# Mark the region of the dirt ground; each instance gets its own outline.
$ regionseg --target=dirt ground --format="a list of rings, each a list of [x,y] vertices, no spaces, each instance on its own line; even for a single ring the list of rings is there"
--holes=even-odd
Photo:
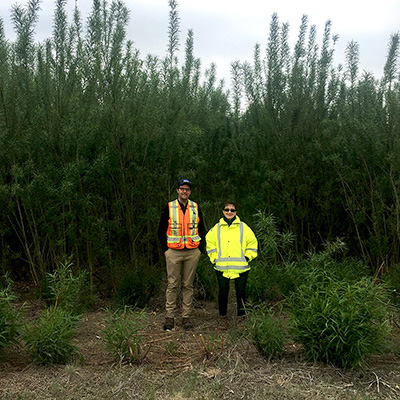
[[[267,360],[260,355],[252,344],[243,334],[244,326],[238,323],[232,314],[226,331],[219,331],[217,327],[217,308],[213,302],[196,301],[193,318],[194,328],[192,332],[183,331],[178,318],[176,328],[170,332],[165,332],[161,329],[164,318],[162,300],[157,300],[147,312],[148,324],[144,332],[143,354],[144,358],[140,365],[119,365],[106,350],[102,338],[105,313],[102,309],[83,314],[76,341],[81,353],[78,361],[69,365],[39,366],[32,364],[21,347],[7,349],[4,360],[0,364],[0,399],[218,399],[379,399],[400,399],[400,329],[395,328],[392,351],[386,354],[373,357],[367,368],[341,371],[333,366],[308,362],[299,344],[287,343],[283,356],[276,360]],[[29,303],[29,318],[33,318],[44,306],[38,301],[34,300]]]

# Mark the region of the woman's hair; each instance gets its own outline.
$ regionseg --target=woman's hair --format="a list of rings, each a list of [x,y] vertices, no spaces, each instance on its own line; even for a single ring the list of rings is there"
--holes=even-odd
[[[235,202],[231,201],[225,201],[223,204],[223,208],[224,208],[228,205],[233,205],[236,210],[237,210],[237,206]]]

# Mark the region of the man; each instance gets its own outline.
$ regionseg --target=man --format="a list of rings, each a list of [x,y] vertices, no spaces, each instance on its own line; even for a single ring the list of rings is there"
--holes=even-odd
[[[191,193],[192,185],[188,179],[181,179],[178,183],[177,188],[178,200],[171,201],[162,211],[159,225],[158,234],[162,250],[166,259],[167,278],[166,301],[166,317],[164,326],[164,330],[172,330],[174,327],[174,319],[176,311],[178,295],[181,281],[182,281],[182,325],[185,330],[190,330],[193,326],[190,320],[194,291],[193,284],[197,265],[204,247],[205,228],[203,219],[198,204],[188,199]]]

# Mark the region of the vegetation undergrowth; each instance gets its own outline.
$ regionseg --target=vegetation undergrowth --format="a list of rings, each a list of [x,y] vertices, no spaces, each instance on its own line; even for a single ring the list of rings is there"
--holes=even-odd
[[[107,348],[116,360],[122,363],[140,363],[145,357],[145,353],[143,352],[142,343],[144,335],[141,331],[147,324],[147,319],[144,311],[136,311],[129,307],[125,306],[114,311],[107,309],[107,316],[104,321],[105,327],[102,332],[104,341]]]
[[[43,292],[44,296],[48,303],[50,305],[55,308],[61,308],[69,313],[79,315],[94,303],[94,295],[89,284],[88,271],[84,270],[76,274],[72,271],[73,263],[70,258],[58,263],[58,268],[51,273],[47,273],[44,285],[45,289]]]
[[[54,364],[58,363],[65,364],[73,360],[76,355],[78,350],[77,346],[73,343],[73,339],[76,334],[76,329],[79,322],[79,318],[61,308],[47,308],[41,315],[32,322],[26,325],[23,334],[23,338],[25,342],[25,347],[28,354],[35,363],[40,364]]]
[[[249,275],[247,292],[250,300],[253,305],[259,304],[272,303],[283,300],[287,294],[292,290],[295,284],[294,273],[291,268],[291,260],[294,258],[293,253],[293,244],[294,236],[291,232],[281,233],[278,228],[277,220],[274,216],[263,211],[258,211],[254,217],[256,221],[256,235],[258,239],[259,247],[259,255],[251,264],[251,272]]]
[[[274,358],[282,354],[287,340],[286,328],[285,328],[281,317],[279,313],[275,312],[273,308],[265,305],[258,305],[254,306],[249,306],[246,311],[247,317],[245,323],[249,337],[262,355],[268,359]]]
[[[297,341],[303,344],[305,350],[310,359],[323,361],[344,368],[364,365],[371,354],[382,352],[386,346],[391,328],[388,311],[389,307],[388,293],[385,287],[375,282],[369,277],[351,281],[339,277],[330,270],[314,266],[310,264],[306,279],[296,289],[289,298],[289,308],[291,323],[291,332]]]
[[[201,257],[197,267],[196,272],[194,284],[195,292],[195,296],[204,300],[215,301],[218,297],[218,289],[214,266],[209,261],[208,257],[204,256],[205,257]]]
[[[395,310],[400,314],[400,265],[396,264],[391,267],[389,271],[383,271],[381,279],[385,284],[390,292],[390,298],[392,303],[395,307]]]
[[[11,287],[12,281],[7,275],[3,277],[4,283],[0,287],[0,356],[2,356],[3,349],[17,343],[20,332],[22,312],[17,307],[16,303],[17,297],[14,293]]]
[[[260,246],[260,256],[249,276],[249,291],[251,298],[257,298],[255,309],[250,314],[250,330],[255,344],[262,351],[263,341],[268,352],[268,345],[273,346],[274,341],[272,315],[266,305],[278,302],[289,312],[291,321],[290,334],[303,345],[309,358],[334,364],[340,367],[352,367],[365,364],[371,354],[381,352],[385,349],[391,328],[390,315],[391,306],[386,285],[380,283],[370,275],[370,271],[364,263],[345,256],[346,246],[343,240],[339,238],[332,242],[327,242],[321,252],[310,251],[306,256],[294,256],[291,250],[292,235],[288,234],[283,242],[286,246],[279,246],[281,236],[278,231],[275,219],[263,213],[258,213],[257,233]],[[255,319],[256,323],[251,324],[251,318]]]
[[[116,300],[120,306],[132,306],[142,308],[148,304],[149,299],[156,294],[159,289],[162,275],[160,273],[161,266],[158,263],[154,265],[141,265],[137,268],[127,268],[119,273],[120,276],[116,284]]]

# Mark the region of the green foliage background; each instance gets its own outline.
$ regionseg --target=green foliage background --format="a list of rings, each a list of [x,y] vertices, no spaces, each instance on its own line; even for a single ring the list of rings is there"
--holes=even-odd
[[[7,39],[0,19],[0,264],[2,271],[39,282],[66,255],[72,254],[75,270],[88,270],[91,282],[102,282],[111,293],[125,281],[143,282],[143,293],[152,292],[144,277],[159,264],[161,255],[156,234],[160,210],[174,197],[176,181],[185,176],[194,182],[193,198],[202,205],[207,229],[219,219],[221,201],[227,197],[237,200],[241,217],[252,225],[256,210],[264,210],[275,217],[278,230],[292,232],[294,249],[298,253],[319,248],[322,243],[343,237],[351,254],[364,259],[373,272],[399,262],[400,254],[400,141],[399,33],[392,34],[382,79],[377,79],[359,66],[359,45],[352,41],[347,45],[345,66],[333,66],[336,37],[327,21],[320,44],[316,39],[317,28],[303,16],[294,50],[288,44],[289,26],[280,22],[277,14],[272,15],[267,43],[255,45],[253,62],[233,62],[230,90],[216,79],[216,65],[209,66],[203,76],[201,62],[195,55],[194,33],[189,29],[183,48],[183,62],[178,61],[181,48],[180,20],[177,1],[171,0],[166,57],[142,56],[125,33],[130,12],[121,1],[105,2],[94,0],[91,13],[84,27],[78,8],[69,24],[64,0],[55,1],[52,37],[40,43],[34,41],[34,32],[39,16],[39,0],[30,0],[25,8],[14,4],[11,17],[17,35],[14,42]]]

